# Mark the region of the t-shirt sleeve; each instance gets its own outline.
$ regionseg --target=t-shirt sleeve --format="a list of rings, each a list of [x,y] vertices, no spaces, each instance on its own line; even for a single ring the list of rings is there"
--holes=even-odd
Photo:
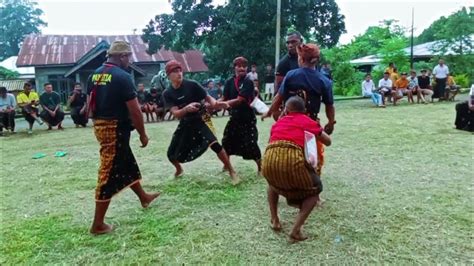
[[[39,98],[39,103],[42,105],[47,106],[46,99],[46,95],[44,92]]]
[[[288,72],[290,69],[285,57],[281,60],[280,61],[276,69],[276,75],[279,76],[285,76]]]
[[[319,123],[310,119],[308,119],[308,131],[312,133],[316,136],[320,136],[323,130],[323,129]]]
[[[230,79],[226,81],[224,87],[223,94],[224,100],[229,100],[230,96],[231,85],[232,81]]]
[[[253,100],[254,96],[254,87],[253,83],[250,79],[246,78],[243,82],[242,87],[239,92],[239,96],[245,98],[249,103]]]
[[[59,105],[61,103],[61,99],[59,94],[58,93],[54,93],[54,103],[55,105]]]
[[[129,76],[125,76],[124,74],[124,78],[123,76],[121,83],[117,85],[120,86],[120,95],[122,99],[126,102],[133,99],[137,97],[135,85],[133,84],[132,80]]]
[[[325,82],[323,82],[324,86],[322,92],[322,102],[327,105],[331,105],[334,104],[333,92],[332,88],[332,84],[329,80]]]
[[[196,97],[199,101],[204,100],[207,96],[208,95],[206,90],[198,83],[197,82],[193,82],[194,85],[192,89],[195,94],[196,92]]]
[[[287,85],[288,87],[288,84],[289,86],[288,81],[291,77],[291,73],[288,75],[286,75],[280,85],[279,90],[278,88],[278,93],[285,98],[286,98],[286,95],[288,91]]]

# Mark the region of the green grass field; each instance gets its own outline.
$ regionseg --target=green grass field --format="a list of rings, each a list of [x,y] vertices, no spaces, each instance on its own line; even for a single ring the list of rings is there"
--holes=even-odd
[[[166,160],[166,150],[177,122],[146,124],[151,141],[147,148],[140,150],[137,135],[133,134],[131,144],[141,168],[145,190],[162,191],[162,196],[148,209],[144,210],[131,190],[126,190],[112,201],[106,220],[118,227],[111,235],[95,237],[88,233],[94,210],[94,192],[98,163],[98,146],[91,128],[79,129],[67,127],[65,132],[38,130],[31,136],[21,133],[0,139],[2,164],[0,202],[1,223],[0,236],[0,264],[232,264],[355,264],[379,263],[404,264],[472,264],[474,260],[473,229],[473,134],[453,129],[454,103],[438,103],[427,105],[408,105],[405,100],[400,107],[373,108],[368,100],[336,102],[337,123],[332,146],[326,149],[326,163],[323,174],[325,206],[310,215],[304,230],[311,239],[297,244],[289,244],[287,235],[297,212],[280,199],[280,213],[285,232],[275,233],[269,228],[269,213],[266,202],[266,181],[255,174],[255,164],[232,157],[233,163],[244,182],[233,188],[227,175],[220,172],[222,167],[211,150],[194,162],[183,165],[187,174],[176,181],[172,176],[174,169]],[[258,122],[260,133],[260,146],[264,151],[272,121]],[[214,119],[220,139],[228,117]],[[44,152],[49,156],[36,160],[30,159],[35,152]],[[59,150],[68,151],[67,157],[56,158],[52,155]]]

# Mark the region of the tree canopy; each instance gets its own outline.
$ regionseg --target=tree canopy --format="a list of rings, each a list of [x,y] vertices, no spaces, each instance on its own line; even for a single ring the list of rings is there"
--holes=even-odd
[[[173,14],[161,14],[152,19],[143,31],[143,40],[148,43],[150,54],[162,47],[178,51],[196,48],[204,52],[212,74],[224,74],[229,72],[232,59],[236,56],[241,55],[247,57],[249,61],[261,65],[274,61],[275,47],[276,1],[266,0],[261,1],[253,0],[230,0],[225,6],[214,6],[211,0],[176,0],[172,2]],[[306,0],[302,1],[291,0],[282,2],[281,19],[282,54],[284,50],[284,36],[289,28],[293,28],[301,32],[307,39],[316,41],[320,45],[324,47],[333,47],[338,41],[341,34],[345,32],[344,16],[340,14],[338,6],[334,0]]]
[[[0,6],[0,30],[3,34],[0,34],[0,60],[13,56],[18,55],[22,41],[26,35],[33,33],[39,33],[42,26],[48,25],[40,18],[44,11],[36,7],[37,3],[26,0],[2,0]]]

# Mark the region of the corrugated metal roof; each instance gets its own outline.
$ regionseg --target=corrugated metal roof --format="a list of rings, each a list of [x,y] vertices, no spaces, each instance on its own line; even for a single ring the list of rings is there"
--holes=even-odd
[[[85,54],[103,40],[111,43],[116,40],[124,40],[130,43],[133,55],[131,61],[135,63],[142,63],[165,62],[175,59],[182,63],[185,72],[199,72],[208,71],[208,68],[203,59],[203,54],[197,50],[189,50],[182,53],[178,53],[163,49],[152,55],[146,54],[147,46],[142,40],[140,35],[117,35],[109,36],[87,35],[39,35],[33,34],[26,37],[21,48],[16,64],[18,67],[31,66],[60,65],[73,65]]]
[[[8,92],[18,91],[22,91],[25,83],[25,80],[20,80],[16,79],[14,80],[0,80],[0,86],[2,87],[6,87]]]

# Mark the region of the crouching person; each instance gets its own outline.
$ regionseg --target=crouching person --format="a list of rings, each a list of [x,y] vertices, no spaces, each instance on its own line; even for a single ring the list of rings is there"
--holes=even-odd
[[[264,154],[262,173],[268,183],[268,200],[271,217],[271,225],[274,231],[280,231],[282,228],[278,214],[278,205],[279,195],[285,196],[289,205],[300,209],[295,221],[293,228],[290,234],[290,242],[296,242],[304,240],[308,238],[302,234],[302,227],[311,212],[319,200],[319,195],[322,190],[322,183],[314,168],[306,161],[304,153],[305,131],[313,133],[324,145],[328,146],[332,143],[330,137],[323,130],[319,123],[306,116],[304,100],[297,96],[294,96],[286,101],[284,116],[277,121],[272,127],[269,144]]]
[[[52,130],[52,127],[57,126],[59,130],[62,130],[63,128],[61,124],[64,118],[64,112],[61,110],[60,105],[61,101],[59,93],[53,91],[53,87],[51,83],[44,83],[44,90],[45,92],[41,95],[39,100],[43,110],[40,114],[40,116],[48,125],[48,130]]]

